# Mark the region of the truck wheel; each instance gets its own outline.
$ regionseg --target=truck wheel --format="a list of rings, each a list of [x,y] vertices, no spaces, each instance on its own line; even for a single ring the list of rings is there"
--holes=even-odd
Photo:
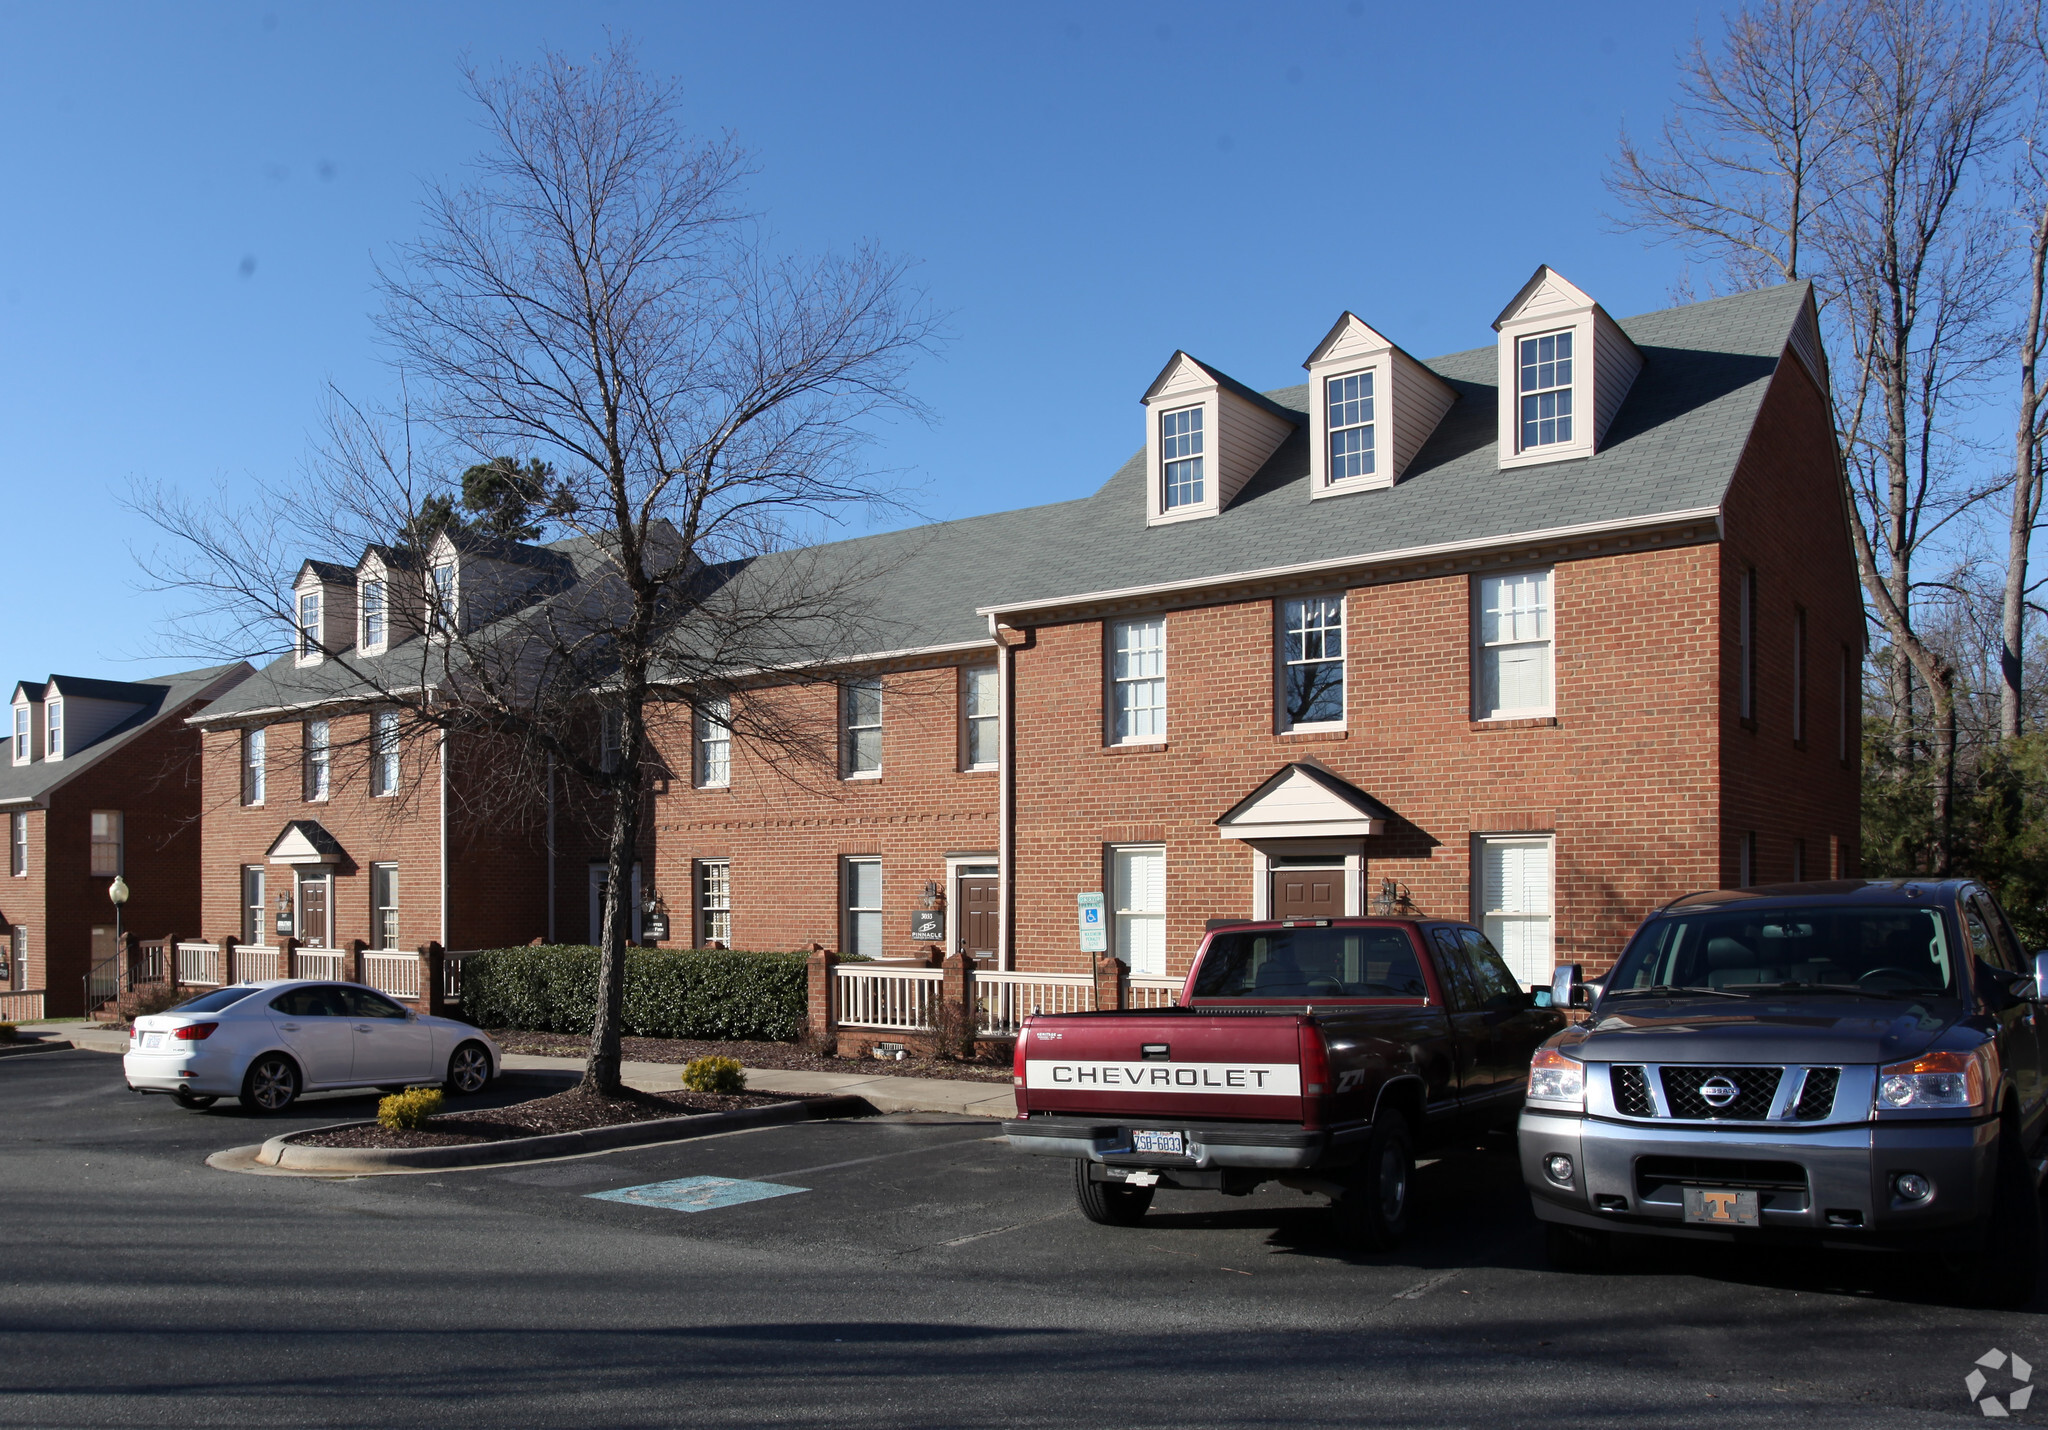
[[[1967,1299],[1979,1306],[2010,1308],[2027,1304],[2033,1297],[2038,1280],[2041,1251],[2041,1213],[2031,1176],[2010,1125],[2000,1140],[1992,1210],[1986,1222],[1974,1231],[1978,1242],[1957,1267]]]
[[[1088,1175],[1089,1163],[1077,1160],[1074,1164],[1075,1187],[1080,1210],[1087,1219],[1098,1224],[1133,1227],[1139,1223],[1153,1200],[1154,1188],[1132,1188],[1115,1183],[1091,1180]]]
[[[1405,1237],[1408,1229],[1411,1185],[1414,1171],[1412,1144],[1406,1120],[1399,1112],[1386,1111],[1375,1120],[1362,1163],[1349,1189],[1331,1204],[1338,1242],[1349,1250],[1378,1251],[1391,1249]]]
[[[1612,1259],[1612,1245],[1610,1233],[1585,1230],[1553,1223],[1544,1223],[1546,1257],[1552,1267],[1559,1271],[1579,1273],[1604,1270]]]

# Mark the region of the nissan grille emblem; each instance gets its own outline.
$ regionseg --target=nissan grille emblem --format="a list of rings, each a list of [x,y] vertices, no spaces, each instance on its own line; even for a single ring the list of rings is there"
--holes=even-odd
[[[1739,1087],[1727,1077],[1717,1075],[1702,1082],[1697,1089],[1703,1099],[1716,1108],[1725,1107],[1739,1095]]]

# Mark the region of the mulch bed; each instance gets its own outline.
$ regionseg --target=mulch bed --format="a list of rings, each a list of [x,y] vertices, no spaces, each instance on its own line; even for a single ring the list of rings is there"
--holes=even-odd
[[[298,1139],[299,1145],[383,1149],[429,1147],[483,1143],[664,1118],[727,1111],[801,1099],[801,1094],[708,1094],[685,1090],[658,1094],[627,1088],[616,1098],[600,1097],[579,1087],[547,1097],[496,1108],[438,1114],[421,1130],[389,1130],[373,1125],[322,1132]]]
[[[901,1060],[826,1057],[794,1043],[759,1041],[710,1041],[629,1037],[622,1039],[622,1057],[628,1061],[681,1064],[706,1055],[725,1055],[753,1068],[869,1075],[896,1075],[1004,1083],[1011,1077],[1011,1062],[1007,1049],[985,1061],[965,1062],[924,1058],[911,1053]],[[496,1029],[490,1034],[507,1054],[584,1058],[589,1054],[589,1036]]]

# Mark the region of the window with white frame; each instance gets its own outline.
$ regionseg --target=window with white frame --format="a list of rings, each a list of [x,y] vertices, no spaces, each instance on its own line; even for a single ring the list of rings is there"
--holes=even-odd
[[[1135,975],[1163,976],[1165,971],[1165,850],[1159,846],[1114,846],[1110,851],[1115,953]]]
[[[29,932],[27,926],[17,924],[12,927],[11,934],[12,956],[16,988],[28,988],[30,980],[30,973],[28,964],[29,950]]]
[[[882,682],[878,677],[847,681],[842,687],[842,752],[843,770],[847,776],[877,775],[882,770]]]
[[[697,864],[698,947],[707,947],[714,943],[731,946],[730,865],[729,860],[702,860]]]
[[[731,707],[729,697],[706,700],[696,709],[694,717],[695,783],[700,788],[721,788],[729,786],[731,775]]]
[[[321,654],[320,632],[321,596],[317,590],[299,594],[297,602],[297,655],[302,662],[317,659]]]
[[[269,943],[266,921],[265,866],[251,865],[241,869],[242,942],[263,947]]]
[[[1114,623],[1111,631],[1112,743],[1127,743],[1160,740],[1166,737],[1166,679],[1163,617]]]
[[[964,766],[969,769],[992,769],[999,764],[999,678],[997,668],[992,666],[965,667],[961,673]]]
[[[1518,980],[1526,985],[1549,983],[1554,965],[1554,836],[1546,835],[1479,836],[1476,853],[1481,928],[1505,959]]]
[[[95,810],[90,813],[90,875],[110,878],[120,875],[123,870],[123,814],[119,811]]]
[[[1345,718],[1344,598],[1340,596],[1317,596],[1281,601],[1282,725],[1288,727],[1342,723]]]
[[[1553,705],[1552,572],[1545,570],[1484,577],[1478,582],[1479,627],[1476,653],[1479,665],[1477,716],[1486,719],[1550,715]]]
[[[15,765],[30,763],[32,745],[30,708],[25,704],[13,706],[13,730],[12,759]]]
[[[1376,471],[1374,372],[1366,372],[1327,379],[1326,386],[1329,457],[1327,481],[1333,483],[1347,479],[1371,475]]]
[[[1573,440],[1573,333],[1569,331],[1518,340],[1518,388],[1520,423],[1520,448],[1524,450],[1569,443]]]
[[[387,638],[386,597],[386,582],[374,579],[362,583],[359,604],[361,632],[360,645],[366,651],[372,652],[384,646]]]
[[[879,859],[857,858],[844,861],[844,900],[845,916],[844,947],[847,952],[878,959],[883,954],[882,864]]]
[[[262,805],[265,801],[265,787],[267,730],[263,727],[254,727],[242,731],[242,804],[247,805]]]
[[[373,797],[391,796],[397,792],[399,783],[399,717],[397,711],[376,711],[372,716],[370,761],[371,765],[371,793]]]
[[[622,742],[623,716],[620,711],[608,710],[601,713],[599,763],[601,769],[606,772],[616,771],[619,765]]]
[[[303,796],[306,801],[325,801],[329,795],[330,761],[330,724],[326,719],[305,721],[303,741]]]
[[[430,628],[443,633],[455,630],[457,625],[456,592],[456,569],[453,561],[434,564],[430,572],[431,594],[431,607],[428,613]]]
[[[47,759],[60,760],[64,754],[63,731],[63,702],[59,699],[49,699],[45,704],[46,724],[46,737],[45,750]]]
[[[15,812],[10,815],[10,872],[13,877],[26,877],[28,872],[28,816],[26,812]]]
[[[383,950],[400,948],[398,866],[394,863],[379,863],[371,865],[371,931],[373,947]]]
[[[1169,511],[1201,504],[1204,498],[1204,420],[1202,407],[1195,407],[1162,414],[1160,420],[1162,510]]]

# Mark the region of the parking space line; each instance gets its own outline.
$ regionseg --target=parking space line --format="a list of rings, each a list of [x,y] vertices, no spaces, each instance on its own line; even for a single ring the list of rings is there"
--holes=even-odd
[[[761,1174],[761,1179],[766,1180],[839,1169],[917,1153],[1005,1140],[999,1135],[902,1149],[890,1152],[776,1173]]]
[[[1043,1216],[945,1241],[935,1245],[944,1248],[957,1247],[977,1240],[1037,1225],[1069,1215],[1073,1208],[1063,1208],[1059,1211]]]

